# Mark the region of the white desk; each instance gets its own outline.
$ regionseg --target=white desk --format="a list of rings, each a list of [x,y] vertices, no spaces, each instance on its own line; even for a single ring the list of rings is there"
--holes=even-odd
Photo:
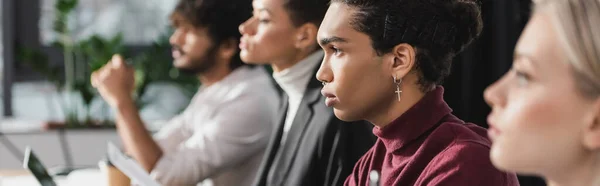
[[[89,186],[107,186],[106,181],[101,173],[98,169],[82,169],[84,170],[73,171],[69,176],[65,177],[55,177],[54,179],[58,186],[80,186],[84,185]],[[0,186],[40,186],[36,179],[31,174],[26,171],[20,170],[12,170],[7,171],[0,171]]]
[[[42,131],[41,126],[41,121],[13,120],[4,120],[0,119],[0,132],[3,132],[5,137],[19,149],[19,155],[23,153],[26,146],[30,146],[46,167],[63,166],[66,164],[63,151],[63,146],[58,130]],[[121,145],[120,139],[115,129],[76,129],[72,130],[66,130],[64,134],[66,145],[72,157],[74,166],[79,167],[86,167],[90,166],[95,167],[100,160],[105,157],[107,141],[110,141],[119,146]],[[17,169],[22,168],[22,154],[19,158],[15,157],[3,143],[0,143],[0,169]],[[146,122],[149,129],[155,131],[164,125],[165,121],[156,121],[152,122]]]
[[[120,146],[120,140],[115,130],[70,130],[65,132],[65,138],[67,142],[73,162],[76,167],[87,166],[96,167],[98,162],[105,157],[107,141],[111,141]],[[11,133],[5,135],[18,149],[22,154],[26,146],[30,146],[46,167],[51,168],[55,166],[63,166],[66,164],[59,136],[57,131],[48,131],[44,132],[35,132],[15,134]],[[0,169],[22,169],[22,156],[18,159],[2,144],[0,144]]]

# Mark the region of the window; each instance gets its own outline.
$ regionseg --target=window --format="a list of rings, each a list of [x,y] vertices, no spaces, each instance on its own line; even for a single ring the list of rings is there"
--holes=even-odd
[[[129,45],[145,45],[150,43],[166,32],[169,24],[168,17],[178,0],[79,0],[79,4],[69,19],[70,28],[72,32],[71,36],[77,40],[85,39],[95,34],[108,38],[113,36],[119,33],[123,34],[124,42]],[[39,25],[40,29],[40,39],[43,44],[48,45],[54,41],[56,36],[53,30],[53,23],[55,11],[54,6],[56,0],[40,0],[41,13]]]

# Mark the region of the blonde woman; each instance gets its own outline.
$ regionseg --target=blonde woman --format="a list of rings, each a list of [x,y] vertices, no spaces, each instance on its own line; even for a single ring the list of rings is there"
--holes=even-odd
[[[600,0],[546,0],[535,2],[536,9],[517,45],[512,69],[501,79],[486,90],[485,98],[493,110],[488,118],[490,125],[489,135],[493,142],[490,156],[493,163],[499,169],[526,174],[541,175],[551,186],[600,186]]]

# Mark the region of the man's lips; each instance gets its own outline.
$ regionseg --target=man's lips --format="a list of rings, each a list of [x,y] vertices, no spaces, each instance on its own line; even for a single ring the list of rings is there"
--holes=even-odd
[[[324,90],[321,91],[321,92],[324,97],[326,97],[325,104],[329,107],[333,106],[334,104],[338,102],[338,100],[336,96],[335,95]]]
[[[179,51],[173,50],[172,53],[172,57],[176,59],[182,56],[182,55]]]
[[[172,57],[176,59],[181,57],[185,55],[185,53],[181,48],[177,47],[173,47],[172,50]]]
[[[248,38],[244,36],[242,36],[242,39],[241,37],[239,47],[241,50],[245,50],[248,49]]]

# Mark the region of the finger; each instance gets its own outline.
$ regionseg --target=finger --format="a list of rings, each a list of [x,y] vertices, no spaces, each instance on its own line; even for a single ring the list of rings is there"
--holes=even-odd
[[[90,79],[92,87],[97,88],[96,84],[97,82],[98,75],[98,71],[96,71],[92,73]]]
[[[99,72],[98,77],[98,79],[100,82],[107,78],[111,73],[112,69],[110,68],[107,68],[103,69]]]
[[[120,68],[124,66],[123,58],[120,55],[116,54],[112,56],[111,63],[114,69],[115,68]]]
[[[97,88],[103,80],[104,79],[105,79],[108,73],[107,74],[107,69],[103,68],[92,73],[91,82],[93,86]]]
[[[104,70],[107,66],[106,64],[102,66],[94,71],[95,72],[100,72]],[[109,62],[110,64],[110,61]]]

